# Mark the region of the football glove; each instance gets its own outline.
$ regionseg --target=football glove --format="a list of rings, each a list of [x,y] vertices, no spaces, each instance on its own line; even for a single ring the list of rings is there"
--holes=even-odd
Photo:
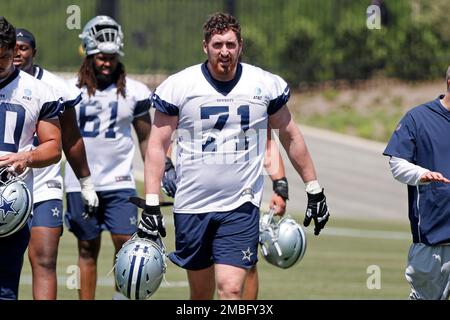
[[[162,189],[168,196],[173,198],[175,195],[177,187],[176,184],[176,180],[177,178],[175,169],[173,164],[170,158],[166,156],[165,167],[165,171],[161,182],[162,186]]]
[[[83,219],[86,219],[93,216],[98,209],[99,204],[99,200],[95,190],[90,176],[86,176],[88,177],[80,178],[79,180],[81,188],[81,195],[84,205],[85,209],[82,215]]]
[[[287,200],[289,199],[288,190],[288,182],[286,177],[282,177],[284,178],[278,179],[273,181],[273,190],[274,192],[285,200]]]
[[[160,210],[160,205],[152,206],[146,205],[145,200],[137,197],[130,197],[129,200],[132,203],[143,209],[143,211],[141,215],[141,219],[139,224],[137,233],[139,237],[143,238],[147,238],[154,241],[158,238],[159,234],[162,238],[166,236],[166,232],[164,218]]]
[[[319,193],[315,194],[307,193],[308,200],[307,207],[303,224],[307,228],[313,219],[315,226],[314,231],[314,235],[319,235],[320,232],[324,227],[328,220],[330,215],[326,202],[326,198],[324,194],[324,189]]]

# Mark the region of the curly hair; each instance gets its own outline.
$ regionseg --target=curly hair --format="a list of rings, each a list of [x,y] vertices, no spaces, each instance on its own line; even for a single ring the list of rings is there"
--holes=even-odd
[[[227,13],[222,13],[218,12],[213,14],[209,18],[204,24],[203,26],[204,40],[208,43],[212,36],[216,34],[222,34],[230,30],[232,30],[236,35],[238,41],[241,41],[241,28],[239,23],[237,19],[233,16]]]
[[[16,44],[16,32],[14,26],[7,21],[5,17],[1,16],[0,17],[0,47],[8,49],[14,49]]]
[[[78,73],[78,81],[77,86],[80,88],[86,86],[87,90],[89,96],[93,96],[98,88],[98,82],[97,78],[95,74],[94,63],[94,55],[86,56],[81,66]],[[116,85],[117,89],[117,94],[122,95],[125,99],[126,77],[125,67],[120,61],[113,75],[113,81]]]

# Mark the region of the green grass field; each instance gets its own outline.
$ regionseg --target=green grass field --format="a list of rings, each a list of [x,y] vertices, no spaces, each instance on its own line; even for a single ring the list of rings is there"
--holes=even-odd
[[[409,287],[404,277],[404,270],[410,241],[408,225],[379,221],[343,220],[333,216],[323,233],[319,237],[313,236],[311,225],[307,230],[308,247],[305,256],[299,263],[287,270],[279,269],[265,262],[261,257],[258,264],[260,279],[260,287],[259,298],[280,300],[293,299],[407,299],[409,292]],[[60,243],[57,269],[59,282],[57,299],[66,300],[78,299],[77,290],[68,288],[66,280],[74,279],[69,267],[77,264],[77,255],[76,240],[72,233],[65,230]],[[98,282],[96,299],[109,300],[114,293],[112,265],[114,252],[109,233],[104,231],[98,267]],[[151,299],[188,299],[189,293],[185,271],[169,261],[165,281]],[[31,284],[31,271],[27,256],[26,256],[22,273],[19,299],[32,299]],[[367,273],[368,266],[377,265],[380,269],[380,289],[368,289],[367,284],[368,279],[372,274]],[[174,248],[173,224],[169,208],[165,212],[168,235],[165,239],[166,248],[171,252]],[[304,214],[289,212],[298,221],[302,221]]]

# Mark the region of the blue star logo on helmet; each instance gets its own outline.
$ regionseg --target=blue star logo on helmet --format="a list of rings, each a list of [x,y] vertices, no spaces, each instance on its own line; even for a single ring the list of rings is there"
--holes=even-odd
[[[6,219],[7,215],[10,213],[12,213],[14,215],[18,214],[17,213],[13,206],[16,200],[16,199],[9,201],[2,196],[0,196],[0,213],[2,214],[2,218],[3,220]]]
[[[26,184],[19,177],[9,173],[7,167],[1,167],[0,172],[0,237],[6,237],[13,234],[22,228],[27,222],[31,214],[32,205],[31,194]]]

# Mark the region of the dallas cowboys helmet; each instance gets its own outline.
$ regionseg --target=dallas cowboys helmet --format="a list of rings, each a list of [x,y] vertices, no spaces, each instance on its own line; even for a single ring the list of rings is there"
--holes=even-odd
[[[26,223],[31,214],[32,208],[32,199],[31,194],[26,184],[20,178],[25,175],[25,173],[19,176],[17,174],[8,171],[7,167],[2,167],[0,170],[0,237],[6,237],[20,230]]]
[[[271,210],[267,213],[262,213],[260,220],[260,242],[262,254],[266,261],[278,267],[285,269],[290,267],[303,258],[306,250],[306,236],[302,228],[295,220],[288,216],[286,216],[276,221],[273,216],[275,211]]]
[[[149,299],[156,291],[160,285],[166,270],[166,263],[165,248],[160,238],[157,239],[156,242],[145,238],[140,238],[135,235],[124,244],[116,256],[115,275],[115,280],[120,292],[129,299],[144,300]]]
[[[117,53],[122,56],[124,55],[121,50],[123,47],[123,38],[124,38],[121,27],[115,20],[110,17],[103,15],[93,17],[85,26],[82,33],[78,36],[82,39],[83,48],[86,56],[92,55],[98,53],[114,54]]]

